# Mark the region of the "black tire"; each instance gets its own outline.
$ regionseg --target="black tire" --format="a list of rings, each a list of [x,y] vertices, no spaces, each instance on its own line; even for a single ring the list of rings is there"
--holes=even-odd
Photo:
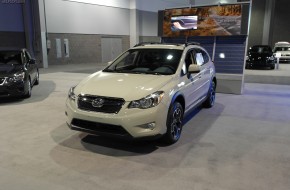
[[[31,97],[32,86],[30,78],[27,80],[27,91],[25,95],[24,94],[24,98],[28,98]]]
[[[39,85],[39,71],[37,69],[37,75],[35,80],[34,85]]]
[[[167,125],[167,131],[165,135],[163,137],[163,141],[167,144],[172,144],[178,141],[181,135],[182,128],[183,112],[184,112],[183,109],[182,105],[178,102],[174,102],[170,107],[168,113],[166,125]]]
[[[216,91],[216,85],[214,81],[212,81],[210,85],[208,93],[207,98],[203,104],[203,105],[205,108],[209,108],[213,107],[213,106],[215,102],[215,98],[216,94],[215,89]]]

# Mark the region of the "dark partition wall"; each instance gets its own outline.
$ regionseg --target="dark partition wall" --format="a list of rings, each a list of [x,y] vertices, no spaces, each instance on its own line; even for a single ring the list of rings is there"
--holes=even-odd
[[[210,37],[204,36],[193,36],[188,38],[188,41],[192,42],[196,42],[200,43],[202,47],[203,47],[207,50],[209,54],[213,61],[214,59],[213,53],[214,51],[214,47],[215,37],[209,36]]]
[[[217,73],[239,74],[243,74],[244,63],[246,42],[247,36],[233,36],[227,37],[223,36],[225,37],[216,37],[216,45],[215,58],[214,60],[216,68]]]
[[[180,37],[163,37],[162,40],[165,43],[175,43],[196,42],[200,43],[200,45],[206,49],[214,62],[216,70],[218,82],[217,92],[226,93],[239,94],[243,94],[243,76],[244,66],[245,52],[247,41],[247,35],[240,35],[238,36],[202,36]]]
[[[0,46],[3,47],[25,47],[25,37],[23,19],[23,15],[22,4],[10,3],[5,3],[1,1],[0,2],[0,18],[1,16],[0,23]]]
[[[243,74],[244,61],[245,55],[245,49],[247,37],[246,35],[242,36],[219,36],[215,37],[199,36],[195,36],[187,38],[183,37],[176,38],[164,37],[162,42],[169,43],[177,43],[194,42],[198,42],[203,47],[207,50],[215,64],[216,70],[217,73],[234,74]]]
[[[290,1],[288,0],[275,0],[275,12],[273,24],[272,28],[273,32],[271,41],[273,46],[274,46],[275,43],[279,41],[286,41],[290,42],[290,27],[289,23],[290,13],[289,9]]]

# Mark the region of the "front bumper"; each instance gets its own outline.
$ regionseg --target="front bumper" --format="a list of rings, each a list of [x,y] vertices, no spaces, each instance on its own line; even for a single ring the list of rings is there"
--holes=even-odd
[[[161,103],[157,106],[152,108],[146,109],[128,109],[129,102],[125,103],[117,114],[104,113],[88,111],[80,110],[77,105],[77,100],[72,100],[68,98],[66,102],[66,107],[67,123],[70,128],[74,130],[86,132],[92,134],[107,136],[111,136],[130,139],[143,138],[153,138],[158,137],[166,132],[167,129],[166,124],[168,110],[168,106]]]
[[[290,56],[281,56],[279,59],[279,63],[285,63],[290,62]],[[277,57],[275,61],[277,62]]]
[[[10,82],[9,83],[8,78],[3,78],[1,79],[0,88],[0,97],[17,97],[22,96],[27,92],[27,88],[25,82],[23,81],[14,81]]]
[[[268,60],[269,61],[265,60],[257,61],[248,60],[247,62],[246,60],[246,64],[248,68],[264,68],[268,67],[273,68],[275,67],[275,62],[273,59],[272,61]]]

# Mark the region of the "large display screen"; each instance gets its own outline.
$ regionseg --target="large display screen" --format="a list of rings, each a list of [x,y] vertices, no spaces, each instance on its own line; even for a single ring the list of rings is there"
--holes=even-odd
[[[163,26],[163,36],[166,37],[192,36],[222,36],[237,35],[241,35],[242,8],[242,5],[238,4],[233,5],[208,6],[202,7],[186,8],[168,9],[164,11]]]
[[[191,16],[185,15],[187,16],[172,16],[171,19],[171,30],[173,31],[188,30],[197,29],[197,24],[198,16]]]

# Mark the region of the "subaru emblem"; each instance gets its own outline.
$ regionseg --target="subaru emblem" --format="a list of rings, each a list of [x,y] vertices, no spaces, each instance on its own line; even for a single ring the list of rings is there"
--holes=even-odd
[[[92,101],[92,106],[98,108],[102,107],[104,104],[105,100],[101,98],[97,98]]]

